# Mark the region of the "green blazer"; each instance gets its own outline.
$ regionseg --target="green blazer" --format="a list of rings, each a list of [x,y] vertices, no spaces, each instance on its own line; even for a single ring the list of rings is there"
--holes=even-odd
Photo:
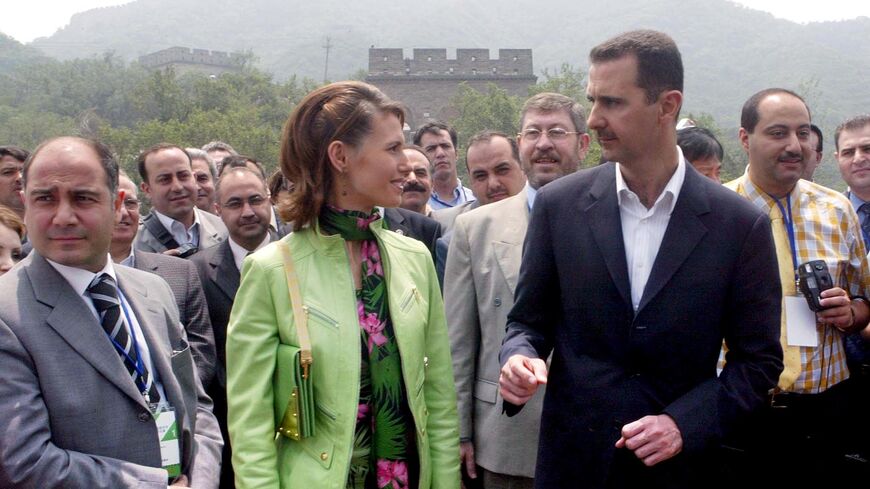
[[[283,366],[275,364],[278,343],[298,345],[280,249],[274,243],[246,259],[228,328],[226,353],[227,361],[228,421],[237,487],[335,488],[343,489],[346,485],[357,416],[361,358],[360,335],[354,286],[343,239],[338,236],[325,236],[310,228],[284,236],[291,249],[303,299],[309,311],[309,329],[313,353],[312,375],[316,405],[316,436],[298,441],[280,437],[276,442],[273,406],[273,374]],[[442,300],[430,253],[420,242],[383,229],[383,220],[371,224],[380,248],[387,283],[389,309],[401,355],[404,381],[414,422],[421,470],[419,489],[459,488],[458,420],[450,352]]]

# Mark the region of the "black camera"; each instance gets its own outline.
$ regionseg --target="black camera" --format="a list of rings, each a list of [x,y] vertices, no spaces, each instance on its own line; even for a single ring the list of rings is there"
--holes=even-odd
[[[175,248],[178,252],[177,256],[181,258],[186,258],[192,255],[198,251],[198,247],[191,243],[187,243]]]
[[[820,305],[820,293],[833,287],[833,282],[828,270],[826,262],[822,260],[815,260],[801,264],[798,269],[799,277],[799,289],[806,299],[810,309],[817,312],[827,308]]]

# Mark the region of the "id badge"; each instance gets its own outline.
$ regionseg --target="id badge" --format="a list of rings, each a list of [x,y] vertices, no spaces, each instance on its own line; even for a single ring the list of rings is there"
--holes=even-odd
[[[817,321],[816,314],[810,308],[803,296],[784,296],[787,342],[788,346],[818,347]]]
[[[179,436],[176,417],[174,408],[167,406],[158,406],[152,408],[158,432],[158,436],[160,441],[161,462],[162,468],[168,472],[168,477],[172,479],[179,476],[181,472]]]

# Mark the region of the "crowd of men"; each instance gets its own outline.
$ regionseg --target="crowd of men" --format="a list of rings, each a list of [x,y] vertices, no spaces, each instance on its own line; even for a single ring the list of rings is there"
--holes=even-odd
[[[683,99],[683,68],[679,51],[668,35],[632,30],[592,49],[587,92],[590,110],[564,95],[543,92],[524,102],[517,135],[485,130],[464,142],[468,187],[458,178],[458,133],[443,121],[424,124],[404,150],[410,165],[401,207],[382,210],[389,229],[426,243],[441,280],[457,391],[463,483],[467,488],[660,487],[766,486],[846,483],[870,476],[870,432],[863,417],[870,406],[870,266],[870,115],[843,121],[833,136],[834,154],[849,190],[843,194],[811,182],[822,155],[822,136],[805,101],[793,91],[773,87],[749,96],[742,109],[738,138],[750,161],[743,176],[720,185],[721,145],[707,132],[677,126]],[[0,487],[233,487],[230,441],[226,429],[226,330],[245,257],[289,233],[275,206],[292,185],[278,173],[268,176],[261,163],[216,140],[197,150],[161,142],[137,157],[139,185],[119,168],[109,148],[88,138],[62,137],[46,141],[31,153],[11,146],[0,147],[0,202],[25,220],[27,258],[0,278],[0,432]],[[817,312],[801,289],[801,272],[810,261],[830,275],[831,287],[816,294]],[[602,163],[580,172],[593,132],[602,148]],[[152,204],[149,215],[140,216],[140,193]]]

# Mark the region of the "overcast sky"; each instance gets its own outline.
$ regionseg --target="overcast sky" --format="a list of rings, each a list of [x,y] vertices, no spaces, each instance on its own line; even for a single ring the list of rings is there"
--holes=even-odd
[[[27,43],[38,37],[49,36],[62,27],[67,25],[72,14],[93,8],[127,3],[131,0],[4,0],[3,12],[0,16],[0,31],[22,42]],[[859,16],[870,16],[870,1],[864,0],[737,0],[738,3],[769,12],[778,17],[800,22],[852,19]]]

